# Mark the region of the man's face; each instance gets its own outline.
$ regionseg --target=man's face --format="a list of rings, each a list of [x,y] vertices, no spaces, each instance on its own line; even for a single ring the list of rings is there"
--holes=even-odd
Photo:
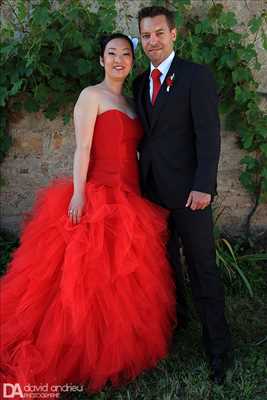
[[[153,17],[146,17],[141,20],[140,25],[140,29],[141,41],[143,49],[145,53],[155,67],[156,67],[169,56],[173,49],[174,43],[176,39],[176,28],[170,29],[165,15],[160,15]]]

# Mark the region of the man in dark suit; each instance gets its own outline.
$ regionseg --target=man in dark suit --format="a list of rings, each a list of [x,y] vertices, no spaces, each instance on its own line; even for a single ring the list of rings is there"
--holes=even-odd
[[[224,313],[224,292],[216,264],[211,203],[213,197],[216,193],[216,180],[220,149],[220,126],[218,114],[218,100],[214,81],[211,73],[207,67],[181,59],[172,51],[176,37],[175,19],[172,12],[163,7],[147,7],[140,10],[138,18],[142,47],[151,63],[149,69],[135,79],[133,86],[134,96],[138,113],[144,128],[144,137],[140,145],[140,163],[141,185],[144,196],[156,203],[171,210],[170,218],[171,236],[168,248],[171,263],[176,270],[177,281],[178,319],[186,317],[186,305],[179,253],[179,239],[182,244],[187,263],[194,302],[199,314],[202,326],[204,348],[209,358],[212,371],[212,379],[217,383],[223,383],[226,366],[225,360],[231,348],[231,337]]]

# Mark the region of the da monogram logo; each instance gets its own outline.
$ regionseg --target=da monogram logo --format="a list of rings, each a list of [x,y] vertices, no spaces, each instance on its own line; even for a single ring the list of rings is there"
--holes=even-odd
[[[84,389],[82,385],[73,385],[72,383],[68,384],[60,385],[49,385],[48,383],[44,384],[36,385],[27,384],[24,386],[22,386],[18,383],[13,384],[9,383],[3,383],[3,390],[2,388],[3,399],[0,394],[0,400],[15,399],[34,399],[38,398],[55,399],[59,399],[60,393],[65,392],[83,392]]]
[[[21,387],[19,383],[13,384],[8,383],[4,383],[3,386],[3,398],[6,399],[12,399],[16,397],[14,396],[19,396],[15,398],[24,398],[24,396]]]

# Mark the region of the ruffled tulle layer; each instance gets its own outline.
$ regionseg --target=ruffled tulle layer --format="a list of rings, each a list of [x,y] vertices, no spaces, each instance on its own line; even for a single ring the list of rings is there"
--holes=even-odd
[[[170,268],[165,256],[166,228],[166,212],[135,194],[115,188],[87,183],[86,190],[86,208],[80,224],[72,225],[67,216],[67,209],[73,190],[72,182],[68,179],[54,181],[48,188],[39,191],[36,203],[23,230],[20,247],[15,251],[7,273],[1,280],[1,377],[4,382],[36,385],[45,384],[84,383],[93,391],[101,389],[108,380],[115,386],[132,379],[145,369],[155,366],[158,360],[166,355],[175,320],[175,290]]]

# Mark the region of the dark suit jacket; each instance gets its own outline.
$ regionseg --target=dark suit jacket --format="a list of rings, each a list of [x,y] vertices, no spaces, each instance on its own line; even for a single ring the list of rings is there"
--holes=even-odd
[[[218,99],[214,80],[210,71],[207,66],[201,65],[184,60],[175,56],[166,77],[170,76],[174,73],[173,84],[167,92],[166,78],[162,85],[153,108],[149,96],[149,69],[137,77],[133,84],[133,90],[137,112],[141,120],[144,130],[144,137],[139,146],[140,156],[140,164],[141,186],[143,193],[149,197],[151,176],[153,176],[159,198],[161,204],[170,209],[184,207],[190,191],[194,190],[208,193],[213,196],[216,192],[216,181],[220,149],[220,125],[218,113]]]

